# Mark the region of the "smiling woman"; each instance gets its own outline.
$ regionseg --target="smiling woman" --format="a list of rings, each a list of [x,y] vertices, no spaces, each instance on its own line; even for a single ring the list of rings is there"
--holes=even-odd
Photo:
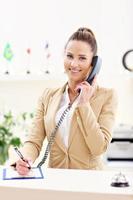
[[[67,42],[64,51],[64,67],[69,80],[64,86],[55,89],[47,88],[39,99],[38,106],[32,128],[23,148],[23,154],[26,160],[30,160],[35,161],[39,154],[44,140],[47,136],[49,142],[42,160],[38,166],[41,166],[45,161],[50,150],[49,166],[53,168],[88,169],[103,169],[103,163],[100,156],[105,152],[112,138],[112,129],[114,124],[116,112],[117,102],[116,94],[113,89],[108,89],[98,86],[96,79],[96,77],[94,77],[92,84],[86,81],[87,76],[90,75],[91,71],[93,68],[92,61],[97,52],[97,43],[93,32],[87,28],[80,28],[75,32],[74,32]],[[27,174],[29,170],[26,163],[21,160],[16,161],[16,168],[19,174]],[[79,94],[79,88],[81,92]]]
[[[89,73],[91,70],[91,63],[93,55],[93,53],[90,46],[86,42],[73,40],[69,42],[65,50],[65,55],[64,62],[65,70],[67,74],[68,75],[70,80],[74,80],[73,79],[78,82],[80,82],[86,79],[89,74]]]

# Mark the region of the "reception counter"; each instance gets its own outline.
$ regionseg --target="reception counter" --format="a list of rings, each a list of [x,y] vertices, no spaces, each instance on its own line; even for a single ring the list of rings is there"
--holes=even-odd
[[[125,175],[129,182],[130,186],[123,188],[119,188],[110,186],[113,176],[119,172],[115,171],[108,171],[82,170],[52,169],[48,168],[43,170],[44,175],[44,179],[28,180],[2,180],[2,173],[3,169],[0,167],[0,198],[6,200],[12,199],[15,200],[22,200],[26,199],[39,200],[45,200],[43,199],[50,200],[66,200],[70,199],[75,200],[129,200],[133,199],[133,171],[128,172],[124,172]]]

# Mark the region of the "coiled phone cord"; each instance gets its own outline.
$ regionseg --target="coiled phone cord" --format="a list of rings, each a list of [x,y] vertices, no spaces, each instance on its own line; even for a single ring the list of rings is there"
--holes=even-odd
[[[51,147],[54,142],[54,141],[57,131],[62,123],[67,113],[68,113],[72,106],[74,102],[77,98],[79,95],[79,93],[74,99],[73,101],[69,103],[67,107],[62,114],[57,124],[51,134],[49,138],[49,140],[45,151],[44,155],[42,159],[38,164],[37,167],[41,167],[45,162],[47,158],[50,151]]]

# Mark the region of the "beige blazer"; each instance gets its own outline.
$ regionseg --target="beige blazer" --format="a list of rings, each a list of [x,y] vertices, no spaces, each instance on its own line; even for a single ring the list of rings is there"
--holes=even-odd
[[[68,144],[68,148],[65,147],[61,139],[60,134],[60,130],[58,129],[54,143],[51,148],[49,162],[49,167],[56,168],[61,168],[84,169],[103,169],[103,164],[101,160],[101,155],[106,151],[109,144],[112,138],[112,129],[114,124],[115,118],[116,113],[117,101],[116,93],[111,89],[101,88],[97,86],[95,93],[88,103],[84,105],[77,107],[74,112],[71,123],[69,140]],[[63,92],[64,92],[66,85],[61,88],[55,89],[46,89],[43,94],[39,100],[36,114],[30,134],[24,146],[23,151],[26,157],[30,158],[34,161],[38,156],[40,152],[45,136],[49,137],[51,133],[55,126],[55,116],[59,106]]]

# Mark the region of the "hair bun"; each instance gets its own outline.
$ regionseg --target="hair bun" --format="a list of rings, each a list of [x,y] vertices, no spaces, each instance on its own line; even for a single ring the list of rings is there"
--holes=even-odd
[[[76,31],[79,32],[87,32],[93,36],[94,38],[95,36],[91,29],[85,27],[81,27]]]

